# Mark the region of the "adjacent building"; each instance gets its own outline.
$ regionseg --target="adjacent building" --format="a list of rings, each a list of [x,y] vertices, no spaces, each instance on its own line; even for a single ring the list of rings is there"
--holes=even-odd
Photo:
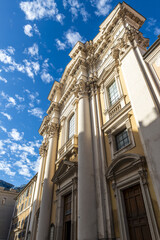
[[[0,187],[0,240],[6,240],[7,238],[10,226],[13,212],[15,203],[15,199],[17,195],[18,194],[16,190],[12,189],[13,185],[7,183],[3,181],[0,181],[1,183],[0,182],[1,186],[2,184],[6,187]]]
[[[95,38],[85,43],[78,42],[69,54],[71,60],[66,67],[60,82],[54,82],[48,97],[50,105],[38,132],[44,137],[40,149],[41,159],[34,196],[31,218],[28,227],[28,239],[37,240],[110,240],[136,240],[160,240],[160,166],[159,162],[160,148],[160,38],[147,50],[149,39],[144,37],[140,30],[145,20],[143,16],[124,2],[118,4],[100,26],[99,32]]]
[[[8,240],[19,240],[17,239],[23,240],[27,238],[27,233],[29,236],[29,234],[28,230],[31,216],[33,203],[35,190],[37,175],[37,173],[30,181],[22,190],[23,191],[19,192],[15,199],[16,201],[14,209],[14,212],[12,217],[12,221],[10,226],[10,230],[8,236]]]

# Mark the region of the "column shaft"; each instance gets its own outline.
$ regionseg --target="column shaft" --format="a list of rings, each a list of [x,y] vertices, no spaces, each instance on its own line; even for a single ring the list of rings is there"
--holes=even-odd
[[[57,148],[57,134],[54,134],[49,140],[49,144],[47,156],[46,161],[44,179],[43,186],[42,199],[40,207],[40,211],[38,227],[37,235],[36,239],[39,240],[48,240],[49,236],[50,219],[51,209],[52,200],[53,188],[53,184],[51,180],[53,176],[55,169],[56,152]]]
[[[97,240],[97,223],[96,206],[95,185],[94,174],[93,163],[92,140],[91,132],[90,117],[90,113],[88,95],[82,97],[79,101],[78,120],[78,240]]]

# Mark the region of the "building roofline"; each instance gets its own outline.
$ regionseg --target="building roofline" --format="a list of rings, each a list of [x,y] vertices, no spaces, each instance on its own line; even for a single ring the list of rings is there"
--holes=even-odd
[[[18,194],[16,197],[16,199],[25,191],[28,186],[33,180],[35,178],[37,178],[38,173],[38,171],[26,185]]]
[[[145,59],[156,49],[159,44],[160,46],[160,35],[158,35],[158,39],[154,42],[144,54],[143,57]]]

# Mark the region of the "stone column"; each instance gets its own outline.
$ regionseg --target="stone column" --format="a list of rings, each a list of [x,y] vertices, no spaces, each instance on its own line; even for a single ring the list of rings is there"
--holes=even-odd
[[[45,141],[41,146],[39,150],[41,156],[40,161],[39,169],[38,171],[36,184],[34,196],[33,202],[33,206],[32,210],[30,223],[29,227],[29,231],[31,234],[31,239],[34,239],[35,231],[35,226],[36,228],[35,223],[36,225],[35,220],[36,222],[35,217],[35,215],[38,208],[39,199],[39,195],[41,188],[42,175],[44,166],[46,153],[47,151],[47,147]]]
[[[78,121],[78,240],[97,240],[97,224],[96,217],[97,219],[96,208],[95,182],[94,176],[93,161],[92,141],[91,128],[90,112],[88,94],[85,88],[85,82],[82,80],[79,84],[80,87],[79,92],[80,96],[79,98]]]
[[[97,116],[98,120],[97,119],[98,124],[99,134],[100,150],[101,156],[101,171],[100,173],[102,181],[102,192],[104,204],[103,207],[104,205],[103,211],[105,211],[104,215],[106,219],[104,222],[106,223],[107,233],[107,238],[109,239],[113,239],[115,238],[114,227],[113,217],[112,210],[111,198],[109,186],[108,182],[106,180],[105,173],[106,175],[107,164],[107,160],[105,146],[104,134],[101,129],[101,128],[103,124],[102,116],[102,112],[100,98],[100,91],[98,88],[98,90],[95,97],[96,99],[97,112]]]
[[[55,168],[56,155],[57,147],[57,140],[58,134],[57,132],[58,128],[57,124],[51,123],[49,126],[49,140],[48,151],[46,161],[43,186],[42,198],[40,207],[40,211],[38,227],[36,239],[39,240],[48,240],[49,236],[50,219],[51,209],[52,200],[53,190],[53,183],[51,180],[54,174]]]
[[[106,221],[105,214],[104,216],[105,212],[103,197],[104,198],[103,194],[102,185],[102,168],[100,147],[99,136],[97,109],[96,103],[97,85],[95,81],[92,81],[90,84],[90,92],[91,90],[90,99],[91,118],[92,134],[93,148],[93,152],[95,175],[96,194],[97,210],[97,221],[98,235],[98,239],[102,239],[106,238],[106,224],[105,219]]]

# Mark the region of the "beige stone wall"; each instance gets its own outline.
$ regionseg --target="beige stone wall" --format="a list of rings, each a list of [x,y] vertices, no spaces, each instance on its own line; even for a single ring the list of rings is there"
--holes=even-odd
[[[15,208],[12,222],[11,227],[10,235],[9,240],[12,240],[19,236],[18,240],[19,239],[24,239],[24,236],[25,236],[27,231],[27,227],[29,226],[30,217],[31,215],[33,202],[33,198],[35,190],[35,187],[36,175],[35,175],[22,191],[19,193],[16,199]],[[24,235],[19,235],[20,233],[22,234],[23,232]]]
[[[15,190],[5,190],[4,188],[0,187],[0,240],[6,240],[8,235],[9,230],[12,216],[14,208],[15,202],[15,198],[17,195],[17,194]]]
[[[132,109],[128,114],[130,120],[132,133],[133,133],[134,143],[135,141],[135,146],[131,149],[125,152],[126,153],[139,154],[145,156],[138,129]],[[155,193],[153,186],[152,180],[148,170],[148,168],[147,167],[148,182],[148,186],[155,215],[158,227],[159,227],[160,230],[160,214]],[[117,205],[114,191],[113,191],[111,183],[110,184],[110,189],[112,206],[113,216],[114,221],[115,233],[116,237],[119,238],[120,236],[119,226],[118,215]],[[111,151],[108,137],[105,133],[105,141],[107,157],[107,163],[108,167],[110,166],[113,161],[111,155]],[[120,71],[120,80],[123,93],[125,96],[125,102],[126,104],[130,102],[129,98],[121,70]],[[103,96],[101,96],[102,104],[102,110],[104,107],[104,100]],[[105,119],[105,116],[104,115],[103,120]]]

